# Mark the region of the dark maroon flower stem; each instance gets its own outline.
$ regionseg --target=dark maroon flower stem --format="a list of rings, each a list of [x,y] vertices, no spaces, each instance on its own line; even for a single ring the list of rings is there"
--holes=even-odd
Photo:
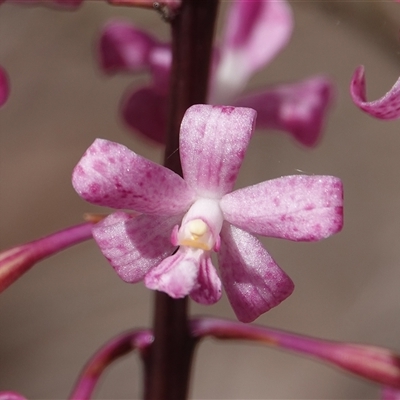
[[[173,59],[170,89],[167,140],[164,165],[182,175],[179,153],[179,134],[180,126],[184,113],[191,105],[205,103],[207,94],[214,28],[218,9],[218,0],[183,0],[181,7],[171,22]],[[187,399],[188,393],[191,361],[196,341],[190,334],[188,319],[188,299],[182,299],[176,300],[161,292],[157,292],[155,302],[154,327],[154,334],[155,340],[145,360],[145,391],[144,396],[145,400]]]

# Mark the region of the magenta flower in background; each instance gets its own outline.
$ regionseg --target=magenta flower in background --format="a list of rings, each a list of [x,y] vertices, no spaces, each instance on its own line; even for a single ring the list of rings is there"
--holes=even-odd
[[[4,105],[8,98],[9,94],[9,83],[6,71],[0,66],[0,107]]]
[[[257,128],[268,129],[277,129],[289,132],[303,145],[312,146],[317,143],[322,129],[326,112],[331,102],[333,88],[329,80],[321,76],[308,79],[300,82],[274,86],[252,93],[242,93],[252,75],[267,65],[288,42],[293,26],[291,10],[286,1],[255,1],[240,0],[232,2],[221,44],[214,52],[208,103],[213,104],[231,104],[237,106],[254,108],[258,112]],[[171,62],[171,51],[169,43],[162,43],[144,31],[126,22],[115,21],[108,24],[102,33],[99,48],[99,62],[104,71],[108,73],[124,72],[137,73],[146,71],[151,73],[152,83],[142,88],[128,91],[122,103],[122,114],[129,127],[158,142],[164,143],[166,124],[167,100]]]
[[[364,67],[360,66],[356,70],[353,75],[350,88],[352,98],[355,104],[362,110],[374,117],[381,119],[395,119],[400,117],[400,77],[393,86],[384,96],[377,100],[368,102],[366,99],[366,88]]]
[[[328,237],[342,228],[342,185],[340,179],[329,176],[288,176],[232,191],[254,127],[256,112],[250,109],[219,106],[195,105],[187,111],[182,122],[180,137],[180,154],[184,179],[175,173],[138,155],[121,145],[98,138],[87,151],[74,170],[73,185],[80,196],[91,203],[121,209],[133,210],[143,214],[134,218],[122,211],[114,213],[93,227],[93,235],[103,253],[123,280],[133,283],[144,280],[146,287],[165,292],[175,299],[188,295],[201,304],[213,304],[221,298],[221,282],[211,261],[211,251],[217,251],[222,283],[239,321],[249,322],[278,304],[292,293],[293,282],[279,267],[253,234],[299,241],[315,241]]]

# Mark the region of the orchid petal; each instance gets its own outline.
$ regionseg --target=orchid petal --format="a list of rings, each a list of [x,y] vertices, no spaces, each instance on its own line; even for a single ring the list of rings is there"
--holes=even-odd
[[[327,237],[337,232],[342,228],[343,218],[343,206],[342,183],[338,178],[329,176],[311,176],[298,175],[279,178],[241,189],[224,196],[220,203],[225,219],[236,226],[252,233],[297,241],[316,241]]]
[[[190,294],[191,298],[198,303],[206,305],[210,305],[215,303],[220,300],[222,293],[221,286],[221,282],[214,267],[212,262],[211,257],[204,257],[201,261],[197,280],[197,284]]]
[[[261,128],[285,130],[290,133],[301,143],[306,146],[315,146],[320,136],[323,128],[325,116],[333,98],[333,86],[330,80],[325,77],[319,76],[295,83],[275,86],[263,91],[254,93],[250,93],[242,97],[235,101],[235,105],[252,108],[257,111],[257,116],[256,129]]]
[[[154,83],[158,90],[166,93],[168,88],[170,68],[172,59],[170,45],[162,43],[142,29],[137,28],[132,24],[122,21],[114,21],[107,24],[101,34],[98,51],[100,64],[104,71],[108,73],[113,73],[123,71],[131,72],[135,73],[145,71],[152,72]]]
[[[119,209],[125,208],[152,215],[169,215],[182,213],[188,209],[190,204],[194,201],[194,193],[179,175],[166,168],[138,155],[122,145],[102,139],[96,139],[86,152],[74,170],[73,175],[73,185],[78,194],[86,200],[92,203]]]
[[[139,72],[149,67],[149,55],[152,49],[156,44],[156,39],[145,31],[140,29],[129,23],[121,21],[114,21],[107,24],[101,33],[99,45],[99,59],[101,67],[107,72],[116,72],[121,71]]]
[[[210,102],[221,104],[232,98],[242,90],[250,76],[256,71],[270,62],[287,43],[292,32],[293,24],[291,9],[286,1],[265,0],[261,1],[238,0],[233,2],[227,19],[225,35],[221,47],[221,57],[216,73]]]
[[[173,298],[182,298],[188,295],[194,287],[196,283],[199,270],[198,259],[190,257],[190,253],[178,250],[178,252],[162,261],[158,266],[149,271],[144,280],[146,286],[150,289],[161,291],[166,293]]]
[[[242,322],[251,322],[259,316],[280,303],[290,295],[294,288],[293,282],[279,267],[257,239],[252,235],[231,225],[225,223],[221,232],[221,246],[219,256],[220,274],[227,296],[238,319]]]
[[[201,197],[219,198],[232,190],[245,154],[253,129],[256,116],[256,112],[250,109],[220,106],[202,105],[191,106],[186,112],[181,125],[180,144],[180,152],[184,179]]]
[[[6,71],[1,67],[0,68],[0,107],[4,105],[8,98],[10,89],[9,88],[9,83]]]
[[[145,87],[129,94],[122,104],[122,114],[125,121],[129,127],[137,131],[138,131],[146,137],[160,144],[164,144],[166,135],[166,126],[167,100],[165,95],[159,92],[156,87]]]
[[[163,217],[142,215],[135,217],[121,211],[112,214],[96,225],[93,229],[93,236],[100,248],[103,254],[108,260],[120,277],[127,282],[134,283],[143,279],[145,275],[149,270],[157,265],[166,257],[172,254],[175,248],[170,241],[170,235],[173,227],[179,221],[179,217]]]
[[[393,86],[384,96],[377,100],[368,102],[366,99],[366,88],[364,66],[359,66],[354,73],[352,79],[350,89],[351,95],[354,102],[358,107],[370,115],[379,119],[395,119],[400,117],[400,77]]]

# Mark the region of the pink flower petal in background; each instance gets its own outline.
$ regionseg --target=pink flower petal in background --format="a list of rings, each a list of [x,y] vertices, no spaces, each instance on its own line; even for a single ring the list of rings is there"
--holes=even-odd
[[[130,128],[133,128],[141,133],[146,137],[160,144],[165,144],[165,130],[167,118],[167,103],[165,93],[155,86],[153,87],[145,87],[129,93],[123,101],[122,100],[121,110],[124,120]]]
[[[7,74],[5,70],[0,66],[0,107],[4,105],[8,98],[10,89],[9,88],[9,83]]]
[[[225,26],[225,30],[220,48],[219,59],[210,89],[210,104],[227,104],[243,89],[251,75],[269,63],[288,43],[293,27],[292,13],[289,4],[284,1],[275,1],[271,0],[257,1],[239,0],[231,3]]]
[[[102,32],[99,44],[98,53],[99,63],[103,70],[107,73],[125,72],[136,73],[147,71],[151,73],[154,85],[158,91],[162,92],[166,95],[168,87],[169,76],[172,59],[170,45],[159,41],[153,36],[129,23],[122,21],[110,21],[104,28]]]
[[[358,107],[373,117],[380,119],[395,119],[400,117],[400,77],[393,86],[384,96],[377,100],[368,102],[366,99],[366,87],[364,67],[363,66],[359,66],[354,73],[352,79],[350,89],[351,95],[354,102]]]
[[[254,108],[257,112],[257,122],[256,127],[260,129],[276,129],[288,132],[299,142],[306,146],[311,147],[316,145],[323,129],[326,115],[328,110],[331,105],[333,96],[333,85],[328,78],[321,76],[317,76],[309,79],[291,84],[283,84],[274,86],[259,92],[252,92],[239,97],[233,104],[237,106]]]
[[[317,77],[294,84],[286,84],[266,89],[240,97],[241,92],[251,75],[269,63],[287,43],[293,28],[292,14],[288,3],[284,1],[256,1],[240,0],[231,3],[231,9],[228,15],[220,48],[215,48],[209,91],[208,102],[212,104],[229,104],[237,106],[255,108],[259,115],[256,128],[288,131],[297,140],[305,146],[314,146],[320,137],[325,117],[331,104],[333,89],[332,83],[327,78]],[[127,91],[121,105],[121,111],[124,119],[130,128],[161,144],[165,142],[167,98],[171,60],[170,46],[159,41],[149,34],[125,22],[115,21],[106,25],[100,38],[99,53],[100,64],[105,72],[128,71],[136,74],[144,69],[151,74],[152,82],[148,87]]]
[[[256,114],[252,109],[221,106],[195,105],[186,110],[181,126],[180,153],[184,179],[171,171],[139,156],[121,145],[99,139],[89,148],[73,172],[73,184],[78,193],[86,200],[100,205],[131,209],[145,214],[132,218],[125,213],[117,212],[94,226],[93,235],[103,253],[123,280],[133,283],[143,279],[148,288],[165,292],[175,299],[189,295],[201,304],[211,304],[219,300],[222,286],[211,260],[211,252],[216,251],[218,256],[222,283],[239,321],[249,322],[284,300],[293,291],[293,284],[251,233],[297,240],[315,241],[324,238],[342,229],[342,185],[338,179],[328,176],[297,176],[277,179],[230,193],[232,191],[254,127]]]

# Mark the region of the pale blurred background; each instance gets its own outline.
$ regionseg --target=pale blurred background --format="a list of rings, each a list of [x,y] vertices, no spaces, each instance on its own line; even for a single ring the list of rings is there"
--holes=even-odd
[[[350,100],[348,88],[352,73],[360,63],[366,66],[369,99],[376,99],[388,91],[400,74],[400,45],[398,38],[400,23],[400,5],[390,2],[296,2],[292,2],[296,23],[292,42],[269,67],[256,76],[251,85],[301,79],[320,72],[330,75],[337,83],[337,100],[320,144],[314,151],[301,148],[288,136],[280,133],[260,134],[253,139],[240,175],[238,187],[289,174],[328,174],[342,177],[345,189],[345,227],[341,233],[320,243],[302,244],[279,240],[264,240],[265,246],[296,283],[296,291],[283,304],[258,319],[258,323],[328,339],[359,342],[384,346],[400,351],[400,121],[379,122],[357,110]],[[0,111],[0,247],[4,249],[80,222],[84,212],[96,210],[76,195],[70,183],[71,171],[85,150],[97,136],[123,143],[135,151],[158,162],[162,161],[162,150],[130,134],[118,117],[118,103],[128,86],[146,84],[148,75],[104,77],[95,62],[95,43],[100,28],[111,17],[123,17],[161,37],[168,38],[168,26],[152,11],[112,7],[100,1],[88,1],[76,12],[64,12],[42,7],[26,7],[4,4],[0,6],[0,62],[9,72],[12,90],[8,104]],[[120,280],[92,242],[87,242],[42,262],[0,296],[0,390],[16,390],[30,399],[65,399],[80,369],[100,345],[121,331],[151,325],[152,295],[142,284],[128,285]],[[377,386],[310,360],[265,347],[207,340],[199,347],[193,372],[191,399],[375,399],[380,395]],[[135,354],[111,366],[96,394],[99,399],[141,398],[141,366]],[[235,318],[225,297],[212,308],[191,304],[191,313]]]

